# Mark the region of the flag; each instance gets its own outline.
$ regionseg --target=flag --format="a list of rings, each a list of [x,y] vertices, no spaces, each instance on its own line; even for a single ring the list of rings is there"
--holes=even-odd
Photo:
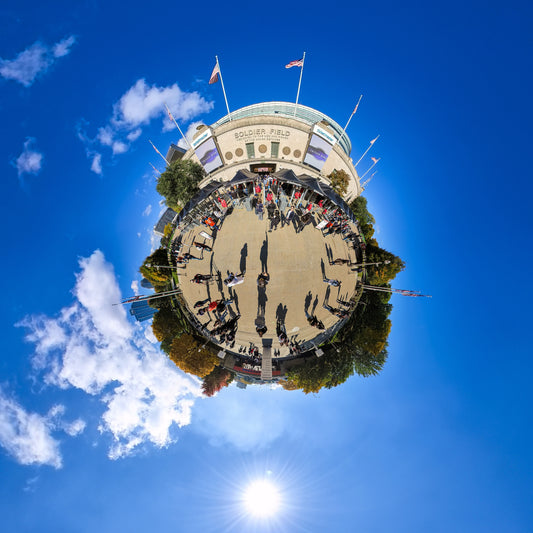
[[[157,153],[164,159],[168,166],[169,163],[159,150],[156,147],[152,142],[150,139],[149,142]]]
[[[218,60],[212,72],[211,76],[209,80],[209,84],[213,84],[219,81],[220,70],[218,62]]]
[[[360,96],[356,105],[353,111],[351,116],[355,115],[355,114],[357,111],[363,95],[360,95]]]
[[[370,141],[370,145],[373,145],[379,137],[379,134],[376,138]]]
[[[166,104],[165,105],[167,112],[168,115],[170,120],[173,121],[175,121],[173,116],[170,110]]]
[[[377,164],[378,160],[379,162],[379,157],[377,160],[375,157],[371,157],[371,161],[372,160],[374,164]]]
[[[292,61],[285,66],[286,69],[291,68],[296,66],[299,67],[303,67],[303,58],[301,59]]]

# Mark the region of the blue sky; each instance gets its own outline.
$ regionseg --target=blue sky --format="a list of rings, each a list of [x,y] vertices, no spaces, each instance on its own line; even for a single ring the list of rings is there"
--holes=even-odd
[[[531,9],[525,2],[371,3],[294,3],[256,6],[245,2],[174,5],[156,0],[147,4],[91,1],[42,3],[23,1],[0,9],[0,84],[3,257],[3,356],[0,362],[0,509],[4,531],[146,531],[168,528],[179,531],[432,532],[532,531],[531,341],[528,337],[530,286],[530,181]],[[382,158],[366,195],[377,222],[379,242],[408,263],[393,285],[433,294],[432,300],[395,297],[388,363],[379,378],[353,378],[336,389],[309,396],[277,390],[229,387],[212,399],[201,399],[197,382],[177,371],[159,352],[149,332],[109,303],[134,292],[138,266],[152,247],[151,230],[161,211],[150,162],[163,169],[148,139],[164,150],[179,137],[165,120],[162,105],[165,100],[185,129],[199,120],[210,124],[226,113],[220,86],[206,84],[218,53],[231,109],[267,100],[295,100],[299,72],[283,66],[307,52],[300,100],[344,124],[361,92],[364,99],[348,130],[356,159],[379,133],[372,155]],[[268,475],[281,489],[285,506],[276,518],[260,522],[245,514],[239,496],[251,480]]]

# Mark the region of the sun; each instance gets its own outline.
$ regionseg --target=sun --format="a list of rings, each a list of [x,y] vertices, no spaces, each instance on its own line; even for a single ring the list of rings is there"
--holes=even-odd
[[[281,502],[281,498],[280,493],[277,487],[269,481],[264,479],[260,479],[251,483],[244,491],[244,501],[247,511],[252,515],[262,518],[274,515],[279,509]]]

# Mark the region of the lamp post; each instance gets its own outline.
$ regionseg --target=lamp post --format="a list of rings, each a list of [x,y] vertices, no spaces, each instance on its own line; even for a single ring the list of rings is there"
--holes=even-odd
[[[384,260],[386,261],[378,262],[377,262],[353,264],[350,266],[363,267],[370,266],[374,266],[384,264],[389,264],[392,262],[389,260]]]

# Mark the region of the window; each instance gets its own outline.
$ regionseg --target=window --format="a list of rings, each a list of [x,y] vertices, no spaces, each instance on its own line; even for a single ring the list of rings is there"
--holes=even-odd
[[[271,142],[271,157],[275,157],[276,158],[278,157],[279,149],[279,142]]]
[[[246,143],[246,147],[247,153],[248,158],[254,158],[255,156],[255,154],[254,143]]]

